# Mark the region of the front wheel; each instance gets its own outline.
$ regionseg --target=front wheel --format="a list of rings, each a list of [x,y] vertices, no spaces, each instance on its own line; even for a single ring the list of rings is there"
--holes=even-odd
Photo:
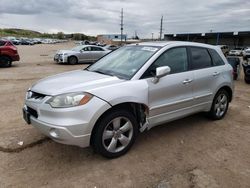
[[[78,63],[78,59],[76,57],[72,56],[68,58],[68,63],[72,65],[74,65]]]
[[[11,67],[12,66],[12,62],[11,58],[10,58],[6,56],[2,56],[1,58],[0,56],[0,65],[4,65],[6,67]]]
[[[229,103],[229,95],[227,91],[223,89],[222,90],[218,90],[220,91],[215,95],[211,109],[209,113],[210,118],[211,118],[215,120],[219,120],[223,118],[227,112]]]
[[[108,114],[98,123],[96,132],[93,139],[93,146],[96,151],[105,157],[109,158],[113,158],[118,157],[124,154],[130,149],[134,142],[138,133],[138,125],[134,115],[124,110],[118,110],[112,112]]]

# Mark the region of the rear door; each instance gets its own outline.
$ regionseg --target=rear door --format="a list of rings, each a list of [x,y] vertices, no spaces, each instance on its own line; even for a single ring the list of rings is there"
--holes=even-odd
[[[219,63],[224,64],[223,59],[221,63],[218,59],[218,65],[215,65],[216,62],[213,63],[213,56],[215,60],[216,54],[217,54],[217,58],[220,57],[217,52],[211,49],[204,48],[198,47],[189,47],[190,59],[191,65],[190,67],[192,71],[193,69],[194,75],[193,91],[194,93],[194,109],[195,111],[206,110],[210,110],[206,108],[208,108],[212,102],[213,101],[213,97],[221,79],[223,79],[222,76],[223,67],[219,67]]]
[[[91,53],[92,61],[96,61],[101,58],[101,57],[105,55],[105,53],[104,49],[100,48],[102,47],[97,47],[93,46],[91,48]]]

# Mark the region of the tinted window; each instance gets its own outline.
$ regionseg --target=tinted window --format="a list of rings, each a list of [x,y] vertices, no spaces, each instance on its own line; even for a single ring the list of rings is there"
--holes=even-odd
[[[0,46],[4,46],[6,42],[1,40],[0,41]]]
[[[91,51],[90,47],[86,47],[82,49],[84,50],[82,51]]]
[[[190,48],[191,52],[191,57],[192,61],[191,66],[192,69],[200,69],[204,68],[211,67],[212,63],[211,58],[207,50],[208,49],[202,48],[196,48],[192,47]]]
[[[144,74],[142,77],[143,78],[151,77],[155,75],[157,66],[158,67],[164,66],[168,66],[172,69],[171,70],[170,74],[176,73],[183,72],[188,70],[188,64],[187,51],[185,47],[180,47],[182,48],[174,48],[167,51],[162,54],[149,68]]]
[[[225,63],[224,62],[220,56],[215,50],[209,49],[209,51],[213,61],[213,65],[216,66],[224,65]]]
[[[91,51],[103,51],[103,49],[98,47],[91,47]]]
[[[236,57],[235,58],[233,57],[228,57],[227,59],[230,65],[235,69],[237,69],[237,67],[240,63],[240,59]]]

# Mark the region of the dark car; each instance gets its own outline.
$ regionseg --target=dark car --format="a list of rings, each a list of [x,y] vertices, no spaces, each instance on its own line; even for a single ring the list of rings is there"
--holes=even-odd
[[[21,45],[34,45],[34,42],[28,39],[21,39],[20,41]]]
[[[244,72],[244,79],[247,84],[250,84],[250,62],[246,61],[246,62],[242,64]]]
[[[5,40],[0,40],[0,65],[3,66],[9,67],[11,66],[13,61],[19,61],[20,59],[17,49],[12,43],[11,41]]]
[[[233,68],[233,74],[234,80],[237,80],[238,76],[239,78],[240,70],[240,58],[235,56],[228,56],[227,59],[229,63]]]

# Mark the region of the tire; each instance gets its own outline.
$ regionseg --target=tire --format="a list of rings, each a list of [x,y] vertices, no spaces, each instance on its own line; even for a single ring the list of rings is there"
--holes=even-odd
[[[11,67],[12,65],[12,59],[10,57],[6,56],[1,56],[0,59],[0,65],[2,65],[6,67]]]
[[[223,118],[226,114],[228,109],[229,103],[229,95],[227,91],[223,89],[222,89],[218,91],[214,98],[212,106],[209,113],[208,114],[211,119],[215,120],[219,120]]]
[[[245,79],[245,83],[250,84],[250,79],[245,78],[244,81]]]
[[[107,158],[115,158],[120,156],[126,153],[130,149],[134,142],[138,134],[138,125],[135,117],[129,112],[125,110],[115,110],[117,111],[112,111],[102,118],[97,125],[97,128],[94,135],[93,140],[93,144],[94,150],[103,156]]]
[[[236,80],[238,79],[238,75],[236,74],[234,74],[233,79]]]
[[[74,65],[78,63],[78,59],[74,56],[72,56],[68,58],[68,63],[72,65]]]

